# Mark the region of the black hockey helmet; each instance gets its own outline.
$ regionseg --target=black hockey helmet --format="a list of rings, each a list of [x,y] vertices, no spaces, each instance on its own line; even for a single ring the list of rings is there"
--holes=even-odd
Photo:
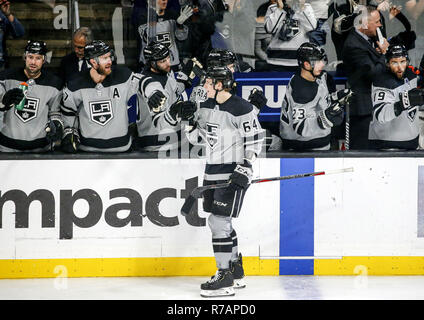
[[[207,67],[216,66],[227,66],[234,63],[236,66],[237,64],[237,58],[235,54],[231,51],[226,49],[217,48],[213,48],[210,52],[207,58]]]
[[[303,66],[303,62],[308,62],[313,66],[315,62],[319,61],[323,61],[328,62],[328,59],[326,54],[323,48],[314,43],[309,42],[305,42],[298,48],[297,53],[297,59],[299,66]]]
[[[169,49],[165,44],[157,42],[151,42],[153,43],[149,44],[144,48],[143,53],[146,63],[154,62],[159,61],[165,59],[168,55],[169,57],[170,53]]]
[[[390,59],[394,58],[405,57],[409,62],[409,57],[408,52],[404,46],[400,44],[394,44],[389,46],[385,55],[386,60],[387,64],[390,60]]]
[[[232,89],[234,81],[234,77],[233,74],[229,68],[225,66],[209,66],[207,69],[205,78],[209,78],[213,80],[215,84],[217,80],[218,81],[221,81],[224,89]]]
[[[45,42],[43,41],[33,40],[29,40],[25,48],[25,54],[28,53],[38,54],[43,55],[45,56],[47,53],[47,47]]]
[[[110,52],[112,52],[112,57],[113,55],[113,51],[110,46],[105,43],[104,41],[100,40],[93,40],[93,41],[85,46],[84,51],[84,58],[88,60],[97,58],[97,57],[101,56]]]

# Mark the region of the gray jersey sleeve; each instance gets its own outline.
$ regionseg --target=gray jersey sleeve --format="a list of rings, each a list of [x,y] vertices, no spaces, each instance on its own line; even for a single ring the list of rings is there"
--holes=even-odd
[[[394,91],[387,88],[382,87],[378,87],[372,86],[373,113],[373,118],[379,122],[383,123],[391,121],[396,118],[394,107],[395,102],[400,100],[396,97]]]

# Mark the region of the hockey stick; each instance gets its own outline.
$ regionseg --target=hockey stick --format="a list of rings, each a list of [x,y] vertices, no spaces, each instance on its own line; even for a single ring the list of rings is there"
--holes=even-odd
[[[190,212],[197,199],[201,197],[203,193],[207,190],[222,188],[228,187],[230,185],[229,181],[224,183],[217,184],[211,185],[201,186],[193,189],[189,196],[186,198],[184,203],[181,209],[181,214],[184,216],[188,215]],[[286,180],[300,178],[316,176],[323,175],[334,174],[348,172],[353,172],[353,167],[349,167],[351,168],[346,168],[334,170],[323,171],[308,173],[297,174],[267,178],[257,179],[251,181],[251,184],[261,183],[266,182]]]

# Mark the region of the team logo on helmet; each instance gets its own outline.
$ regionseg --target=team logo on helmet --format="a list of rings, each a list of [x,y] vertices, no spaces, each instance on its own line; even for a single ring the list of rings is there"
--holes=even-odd
[[[25,107],[21,110],[16,109],[14,110],[15,114],[21,121],[25,123],[30,121],[36,118],[38,113],[40,99],[38,98],[26,97]]]
[[[218,137],[219,125],[210,123],[206,123],[206,141],[211,149],[214,149],[218,143]]]
[[[91,102],[89,103],[90,113],[92,121],[98,124],[103,126],[110,122],[113,118],[113,114],[112,105],[110,100],[105,100],[103,101],[99,101]]]

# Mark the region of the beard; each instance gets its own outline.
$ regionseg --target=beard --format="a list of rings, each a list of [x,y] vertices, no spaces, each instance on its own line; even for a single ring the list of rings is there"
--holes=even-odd
[[[96,70],[98,74],[106,76],[110,75],[112,71],[112,65],[106,67],[104,66],[99,65],[97,69]]]

